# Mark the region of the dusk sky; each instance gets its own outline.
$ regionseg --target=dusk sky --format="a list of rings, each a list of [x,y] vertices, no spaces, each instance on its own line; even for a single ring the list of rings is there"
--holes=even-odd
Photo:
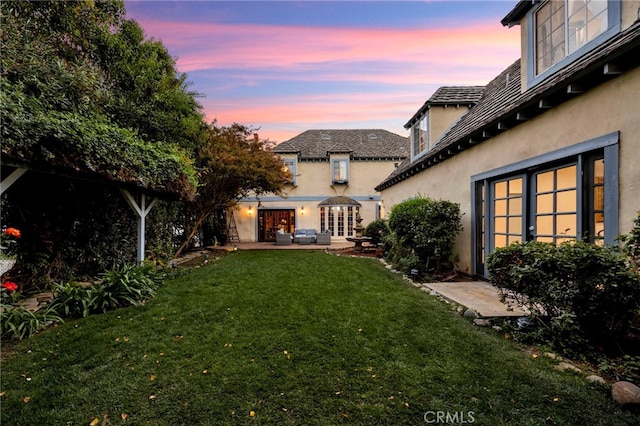
[[[439,86],[451,85],[485,85],[519,57],[519,27],[508,29],[499,22],[516,5],[516,0],[483,1],[277,1],[145,1],[125,1],[128,17],[136,20],[144,29],[147,37],[161,40],[176,60],[178,70],[187,74],[193,90],[204,95],[200,100],[208,122],[217,119],[219,126],[237,122],[259,128],[260,137],[276,142],[284,141],[308,129],[328,129],[381,128],[405,136],[409,133],[403,126]]]

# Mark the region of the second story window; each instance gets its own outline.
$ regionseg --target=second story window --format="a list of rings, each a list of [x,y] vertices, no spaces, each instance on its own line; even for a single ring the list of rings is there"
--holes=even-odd
[[[297,185],[296,174],[296,160],[294,159],[284,159],[283,162],[283,170],[290,173],[291,174],[291,178],[290,182],[293,186]]]
[[[349,178],[348,173],[348,163],[349,165],[348,159],[337,159],[332,161],[332,184],[344,184],[348,183]]]
[[[538,75],[589,43],[608,30],[610,26],[609,17],[609,0],[549,0],[540,7],[534,14],[535,46],[535,71]]]
[[[412,153],[414,157],[429,149],[428,136],[428,113],[413,125],[412,130]]]

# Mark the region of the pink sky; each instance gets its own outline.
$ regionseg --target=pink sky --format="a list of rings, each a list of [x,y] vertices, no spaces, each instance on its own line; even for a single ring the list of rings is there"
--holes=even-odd
[[[499,22],[502,16],[483,16],[470,21],[444,15],[436,26],[385,25],[378,27],[336,25],[330,22],[313,22],[304,24],[259,22],[223,22],[171,16],[153,16],[137,11],[132,16],[142,25],[148,37],[159,38],[177,60],[177,69],[188,74],[193,89],[205,96],[200,100],[208,120],[216,119],[221,126],[236,122],[260,127],[260,136],[278,142],[288,139],[308,129],[323,128],[383,128],[401,135],[409,134],[402,126],[438,87],[446,85],[484,85],[519,57],[519,28],[505,29]],[[189,6],[197,9],[199,2],[194,2]],[[458,8],[461,3],[450,3]]]

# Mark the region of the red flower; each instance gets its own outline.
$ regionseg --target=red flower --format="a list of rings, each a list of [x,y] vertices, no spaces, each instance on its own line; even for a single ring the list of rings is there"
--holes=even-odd
[[[5,229],[4,233],[9,236],[17,238],[19,238],[21,237],[21,233],[18,229],[10,227],[10,228]]]
[[[0,285],[7,290],[12,292],[17,290],[18,289],[18,285],[15,282],[7,281]]]

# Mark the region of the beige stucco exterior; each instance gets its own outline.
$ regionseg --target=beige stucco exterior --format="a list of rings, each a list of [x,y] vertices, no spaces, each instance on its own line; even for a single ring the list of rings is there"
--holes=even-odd
[[[620,131],[619,152],[619,232],[624,233],[629,231],[636,213],[640,208],[640,117],[640,69],[637,68],[548,111],[531,120],[462,152],[420,173],[382,191],[382,200],[388,211],[393,205],[420,194],[436,199],[446,199],[460,204],[464,229],[456,242],[459,258],[458,269],[464,272],[470,272],[472,263],[471,206],[471,177],[475,175],[592,139],[616,131]]]
[[[442,106],[437,105],[430,108],[428,113],[429,121],[429,137],[430,145],[435,144],[450,127],[454,123],[467,112],[469,108],[466,106],[461,105],[453,106],[448,105]]]
[[[344,196],[354,199],[362,205],[359,210],[363,219],[362,223],[363,227],[377,218],[383,206],[380,205],[380,193],[373,188],[393,171],[398,161],[363,161],[349,160],[349,184],[339,184],[331,185],[331,161],[297,161],[296,185],[288,185],[281,197],[268,194],[257,198],[249,197],[240,201],[234,214],[239,238],[243,242],[258,240],[258,224],[257,217],[258,201],[261,209],[295,209],[295,229],[310,228],[320,231],[320,209],[317,205],[330,197]],[[349,154],[332,154],[330,159],[349,158]],[[347,235],[339,236],[334,234],[333,241],[344,241]],[[282,155],[282,158],[297,158],[294,156]]]

